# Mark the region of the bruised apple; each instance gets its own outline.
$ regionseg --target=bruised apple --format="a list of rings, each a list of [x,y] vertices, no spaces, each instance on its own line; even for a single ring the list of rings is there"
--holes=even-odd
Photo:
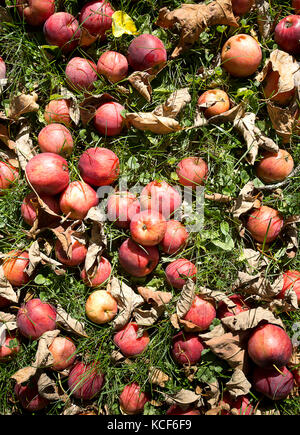
[[[116,192],[109,196],[107,204],[107,216],[109,221],[114,222],[114,226],[115,225],[120,228],[129,228],[130,224],[132,218],[135,214],[140,212],[140,203],[135,194],[127,191],[120,191]]]
[[[66,66],[65,73],[68,85],[72,88],[76,90],[92,90],[94,87],[94,82],[98,79],[97,72],[97,68],[96,64],[88,59],[83,58],[79,57],[74,57],[69,60]]]
[[[105,51],[100,57],[97,63],[97,70],[98,74],[105,76],[111,83],[115,83],[123,79],[127,76],[128,70],[128,63],[127,59],[123,54],[113,51]]]
[[[101,135],[106,136],[117,136],[122,132],[124,124],[124,120],[121,114],[125,109],[122,105],[116,102],[109,102],[103,104],[96,110],[94,118],[94,125],[96,129]]]
[[[3,362],[7,362],[11,360],[20,350],[20,343],[18,339],[15,335],[11,334],[6,336],[4,343],[0,346],[0,363]]]
[[[166,267],[165,272],[166,278],[168,283],[173,287],[177,289],[182,289],[186,282],[188,278],[192,279],[194,282],[196,279],[197,269],[195,265],[190,261],[184,258],[180,258],[173,261]]]
[[[162,240],[159,245],[163,252],[171,255],[180,251],[185,247],[188,241],[189,235],[188,231],[182,223],[176,220],[172,219],[167,221],[166,226],[166,231]]]
[[[145,404],[150,400],[150,395],[142,391],[140,386],[135,381],[133,383],[126,385],[120,395],[119,400],[121,410],[125,413],[129,415],[139,414],[143,412]]]
[[[227,93],[220,89],[211,89],[213,90],[208,90],[201,94],[197,102],[198,106],[200,106],[202,112],[207,119],[220,114],[229,110],[230,108],[230,101]]]
[[[81,272],[81,277],[85,285],[89,287],[94,288],[100,286],[105,282],[107,281],[111,274],[112,267],[110,262],[105,257],[101,256],[99,263],[95,269],[92,273],[86,273],[88,272],[84,268]]]
[[[65,124],[66,127],[70,127],[71,125],[70,108],[70,104],[69,100],[65,99],[54,99],[56,100],[52,100],[46,105],[44,113],[44,117],[45,121],[47,124],[56,123],[60,123]]]
[[[154,210],[158,211],[167,219],[174,214],[175,211],[181,206],[182,200],[180,192],[168,183],[165,181],[155,181],[150,182],[142,189],[140,197],[141,209],[144,210]]]
[[[254,389],[270,399],[275,401],[285,399],[291,392],[293,388],[294,384],[294,378],[292,373],[286,367],[274,368],[264,368],[257,366],[253,369],[252,378],[252,385]]]
[[[155,210],[143,210],[132,217],[130,224],[130,231],[132,239],[137,243],[146,246],[152,246],[156,245],[160,243],[164,236],[166,231],[167,223],[165,219],[162,214]]]
[[[255,169],[257,177],[261,179],[264,183],[276,183],[285,180],[293,170],[294,166],[294,162],[292,156],[286,151],[280,148],[278,152],[272,152],[264,151],[262,158],[256,165]]]
[[[75,267],[83,263],[85,260],[87,252],[87,247],[81,243],[77,240],[71,235],[71,248],[68,256],[64,249],[61,241],[58,238],[55,243],[55,254],[58,261],[65,265],[69,267]]]
[[[9,189],[12,185],[19,177],[19,173],[17,169],[11,165],[2,161],[0,161],[0,195],[3,195],[7,189]]]
[[[28,181],[38,194],[42,194],[55,195],[62,192],[69,184],[69,177],[68,162],[60,155],[53,153],[40,153],[31,158],[28,162],[25,168],[26,177]]]
[[[41,152],[47,152],[59,154],[63,156],[68,156],[72,153],[74,144],[72,136],[70,131],[63,124],[55,123],[51,123],[43,128],[39,133],[38,138],[38,142]]]
[[[27,24],[34,26],[39,26],[43,24],[51,15],[55,13],[55,0],[17,0],[16,4],[19,15],[24,18]]]
[[[143,277],[151,273],[156,267],[159,261],[159,252],[157,246],[152,246],[142,247],[133,240],[129,238],[122,243],[119,249],[119,261],[124,270],[129,274],[136,277]]]
[[[24,220],[29,226],[33,226],[34,223],[37,218],[39,219],[39,227],[49,225],[55,222],[59,217],[50,214],[45,212],[39,205],[38,201],[37,196],[34,192],[32,192],[25,196],[21,205],[21,214]],[[41,194],[40,198],[49,208],[52,211],[56,214],[59,215],[61,212],[57,198],[51,195]]]
[[[202,351],[204,350],[204,346],[200,338],[197,333],[187,332],[181,331],[174,336],[173,335],[172,342],[171,353],[173,358],[178,364],[183,365],[193,365],[197,363],[201,360]]]
[[[57,335],[49,346],[48,349],[51,354],[53,358],[53,361],[51,365],[51,369],[57,371],[61,371],[66,369],[70,367],[74,363],[76,356],[76,347],[73,341],[67,337],[58,336]]]
[[[96,191],[88,184],[84,182],[80,181],[71,182],[61,194],[59,201],[60,208],[63,213],[70,219],[79,219],[83,220],[86,216],[91,207],[98,205],[99,201]]]
[[[57,46],[65,53],[69,53],[77,47],[79,43],[81,31],[77,20],[74,16],[69,13],[65,12],[56,12],[49,17],[45,22],[43,28],[43,32],[46,40],[49,45]]]
[[[167,58],[167,53],[164,45],[162,41],[157,37],[153,35],[149,34],[141,34],[133,39],[128,48],[128,62],[131,68],[136,71],[145,71],[151,74],[155,74],[166,64]]]
[[[282,289],[278,295],[277,294],[277,298],[284,298],[285,293],[289,290],[293,290],[296,294],[297,295],[298,305],[300,305],[300,272],[296,270],[289,270],[283,273],[283,285]]]
[[[266,98],[282,106],[287,106],[295,94],[296,90],[295,87],[288,91],[279,92],[279,80],[280,76],[278,71],[273,71],[269,72],[265,78],[263,86],[263,91]]]
[[[85,4],[80,11],[79,20],[80,25],[91,35],[103,40],[106,38],[106,32],[111,29],[112,25],[112,16],[114,12],[110,3],[106,0],[100,1],[91,1]]]
[[[54,330],[56,327],[56,310],[54,306],[46,302],[44,302],[38,298],[34,298],[23,304],[22,305],[17,314],[17,319],[16,319],[18,328],[21,334],[31,340],[35,340],[39,338],[44,332]]]
[[[183,159],[179,162],[177,166],[176,171],[180,184],[190,187],[194,189],[198,186],[203,186],[208,176],[208,166],[206,162],[202,158],[198,157],[188,157]]]
[[[101,390],[103,386],[104,380],[104,376],[100,370],[99,363],[95,361],[90,363],[78,362],[74,365],[69,374],[67,382],[70,394],[77,399],[86,400],[90,400],[97,396]]]
[[[87,317],[93,322],[97,324],[103,324],[111,321],[116,315],[118,311],[118,307],[116,299],[106,290],[96,290],[90,294],[86,301],[85,310]]]
[[[96,147],[87,149],[80,157],[79,161],[78,166],[82,179],[87,183],[93,186],[103,186],[112,184],[119,176],[119,160],[116,154],[112,151],[106,148]]]
[[[19,287],[28,283],[30,279],[29,275],[26,273],[26,269],[29,264],[29,255],[27,251],[15,250],[10,250],[6,255],[3,261],[2,266],[5,278],[9,281],[12,286]]]
[[[213,304],[210,302],[197,295],[196,295],[191,306],[183,318],[183,319],[192,323],[198,327],[202,331],[208,329],[212,322],[216,317],[216,310]]]
[[[234,15],[238,16],[242,16],[248,13],[252,7],[254,3],[254,0],[232,0],[232,7]]]
[[[127,357],[132,357],[141,354],[147,347],[150,341],[148,331],[144,330],[141,336],[138,336],[138,332],[139,326],[134,322],[130,322],[115,334],[113,340],[115,344],[120,350],[123,355]]]
[[[262,243],[269,243],[275,240],[281,231],[284,223],[283,217],[281,215],[278,211],[270,207],[266,206],[262,206],[258,209],[255,209],[249,216],[246,223],[246,227],[251,235],[257,242]]]
[[[38,381],[34,378],[32,376],[27,384],[16,383],[14,389],[14,393],[16,397],[20,403],[23,409],[29,412],[35,412],[43,409],[47,407],[50,402],[44,397],[39,393],[37,382]]]
[[[292,355],[292,348],[293,348],[291,340],[287,333],[279,326],[272,324],[264,324],[255,328],[248,340],[247,348],[249,356],[256,365],[266,368],[272,368],[273,364],[279,367],[285,366],[289,362]]]
[[[247,34],[238,34],[229,38],[225,43],[222,49],[221,58],[223,68],[231,75],[235,77],[248,77],[256,72],[262,60],[262,52],[259,43],[251,36]]]

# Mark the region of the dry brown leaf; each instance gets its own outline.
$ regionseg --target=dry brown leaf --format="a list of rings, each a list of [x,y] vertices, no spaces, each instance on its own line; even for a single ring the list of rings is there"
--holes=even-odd
[[[183,407],[183,408],[193,404],[196,406],[203,406],[203,400],[200,394],[197,394],[193,391],[185,389],[182,389],[176,393],[171,395],[171,394],[162,393],[165,399],[165,401],[168,405],[172,405],[175,404],[180,406]]]
[[[69,400],[69,395],[63,391],[61,389],[56,383],[54,380],[49,377],[47,373],[43,372],[40,372],[37,381],[37,386],[39,394],[43,397],[51,402],[52,401],[59,401],[68,402]]]
[[[32,94],[21,94],[12,98],[8,110],[8,117],[13,119],[17,119],[23,114],[34,112],[38,111],[39,107],[38,103],[37,105],[38,95],[34,92],[30,93]]]
[[[199,35],[208,27],[214,25],[229,25],[234,27],[238,27],[238,24],[232,10],[231,0],[218,0],[207,4],[203,3],[199,4],[182,4],[181,7],[173,11],[169,11],[166,7],[160,9],[158,18],[156,24],[161,27],[167,29],[180,29],[180,39],[177,46],[171,55],[172,59],[178,56],[184,51],[192,47],[199,39]]]
[[[4,298],[13,303],[18,303],[19,298],[19,294],[13,287],[7,279],[4,274],[4,271],[2,265],[0,265],[0,296]]]
[[[174,91],[164,103],[156,107],[152,113],[158,116],[160,116],[174,119],[180,112],[191,100],[191,96],[188,88],[182,88]]]
[[[135,308],[132,314],[137,324],[138,325],[142,327],[143,326],[152,326],[163,314],[165,310],[165,305],[160,305],[162,306],[154,306],[149,309],[137,308]]]
[[[268,266],[269,262],[269,260],[260,252],[256,250],[254,250],[250,248],[243,248],[242,251],[240,259],[245,261],[245,266],[246,272],[252,275],[255,273],[261,272],[263,270]]]
[[[67,331],[75,334],[79,336],[85,337],[87,338],[88,336],[84,329],[84,324],[76,319],[72,317],[58,304],[56,308],[57,316],[56,321],[57,325]]]
[[[84,268],[89,278],[92,279],[95,274],[103,252],[106,247],[106,236],[104,233],[104,229],[103,224],[95,221],[93,221],[91,233],[90,237],[88,237],[87,242],[87,252],[85,260]]]
[[[61,99],[64,99],[69,101],[69,113],[71,120],[75,123],[73,124],[78,125],[80,121],[80,110],[76,95],[73,93],[68,89],[62,86],[58,89],[58,93],[61,95]]]
[[[135,128],[142,131],[149,131],[153,133],[160,134],[167,134],[182,130],[182,128],[179,123],[179,122],[171,118],[156,115],[150,112],[138,112],[136,113],[126,113],[125,118],[127,125]]]
[[[13,331],[17,329],[18,328],[16,320],[16,316],[13,314],[5,312],[0,312],[0,323],[4,325],[5,333],[6,335],[6,331]],[[1,332],[0,335],[1,337]]]
[[[99,37],[98,35],[96,36],[90,34],[86,28],[82,26],[81,28],[79,44],[80,47],[88,47],[94,43]]]
[[[286,107],[280,107],[271,102],[270,100],[267,104],[267,108],[273,127],[278,135],[282,137],[285,142],[288,142],[295,128],[296,116],[298,108],[296,102],[290,106]]]
[[[250,333],[250,330],[255,327],[262,323],[271,323],[284,328],[284,325],[281,319],[274,316],[274,314],[270,310],[260,307],[256,307],[240,313],[234,316],[224,318],[221,320],[222,324],[226,326],[226,328],[234,332],[240,332],[245,331]]]
[[[152,92],[152,88],[150,83],[155,77],[155,75],[152,75],[145,71],[136,71],[129,75],[128,80],[133,87],[149,102],[151,102]]]
[[[14,150],[16,146],[14,141],[10,139],[10,137],[7,126],[1,123],[0,124],[0,139],[9,149]]]
[[[169,378],[169,376],[167,375],[162,371],[161,370],[151,366],[149,369],[148,377],[148,381],[152,384],[158,385],[159,386],[163,388],[165,387],[165,383],[168,382]]]
[[[234,202],[230,211],[233,215],[233,219],[240,220],[243,215],[248,212],[253,208],[259,208],[261,204],[262,194],[257,192],[253,182],[249,180],[241,190],[238,196]]]
[[[255,5],[257,12],[257,21],[259,29],[260,34],[263,39],[267,39],[270,35],[272,28],[272,20],[270,14],[270,6],[269,1],[265,0],[255,0]]]
[[[172,292],[158,291],[151,287],[137,287],[138,292],[143,298],[146,302],[152,305],[157,306],[165,305],[169,303],[171,301],[172,297]]]
[[[182,319],[187,313],[191,307],[192,304],[195,298],[195,294],[196,288],[194,281],[192,279],[188,279],[186,283],[183,287],[181,291],[180,296],[176,304],[176,313],[179,319]]]
[[[235,369],[232,375],[230,380],[226,383],[226,389],[233,398],[234,400],[238,397],[241,396],[246,395],[250,392],[251,386],[251,384],[246,377],[244,372],[241,370],[237,368],[238,369]]]
[[[25,171],[26,166],[29,160],[36,155],[36,152],[33,145],[33,142],[30,136],[31,132],[31,127],[28,121],[24,120],[21,124],[21,127],[17,135],[15,142],[15,149],[21,168]]]

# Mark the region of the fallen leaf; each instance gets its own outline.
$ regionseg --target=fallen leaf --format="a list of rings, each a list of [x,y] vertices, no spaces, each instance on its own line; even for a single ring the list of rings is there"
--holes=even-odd
[[[152,88],[150,82],[154,79],[155,75],[152,75],[145,71],[134,71],[133,73],[129,75],[128,80],[133,87],[149,102],[151,101],[152,92]]]
[[[152,113],[158,116],[160,116],[174,119],[180,112],[191,100],[191,96],[188,88],[183,88],[173,92],[167,100],[162,104],[156,107]]]
[[[84,324],[76,319],[72,317],[58,304],[56,308],[57,316],[56,321],[57,325],[69,332],[75,333],[77,335],[84,337],[88,337],[84,329]]]
[[[112,16],[112,33],[114,37],[118,38],[120,37],[124,34],[134,35],[138,34],[135,24],[131,17],[123,11],[119,10],[120,11],[115,11],[113,15]]]
[[[139,112],[135,113],[125,113],[125,120],[128,126],[131,126],[139,130],[144,131],[149,131],[153,133],[160,134],[167,134],[182,130],[182,128],[179,123],[179,122],[171,118],[156,115],[150,112]]]
[[[247,395],[250,391],[251,387],[251,384],[246,377],[244,372],[240,369],[236,368],[233,373],[230,380],[226,383],[226,389],[235,401],[239,396]]]
[[[38,111],[39,107],[38,103],[37,105],[38,95],[34,92],[30,93],[32,94],[21,94],[17,96],[14,96],[10,102],[10,104],[8,110],[8,117],[13,119],[17,119],[22,115],[27,113],[34,112]]]
[[[31,136],[31,127],[28,121],[24,120],[21,124],[21,127],[17,135],[15,142],[15,149],[19,162],[21,168],[25,171],[26,166],[29,160],[36,155],[36,151],[33,145],[33,142]]]

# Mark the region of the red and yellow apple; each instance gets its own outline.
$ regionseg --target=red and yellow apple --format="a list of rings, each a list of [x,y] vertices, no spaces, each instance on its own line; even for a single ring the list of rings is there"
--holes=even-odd
[[[106,290],[96,290],[90,294],[86,301],[85,310],[87,317],[93,322],[97,324],[103,324],[111,321],[116,315],[118,311],[118,307],[116,299]]]

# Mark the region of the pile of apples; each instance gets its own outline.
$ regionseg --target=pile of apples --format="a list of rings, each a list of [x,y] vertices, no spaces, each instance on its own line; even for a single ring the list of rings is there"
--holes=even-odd
[[[70,220],[84,220],[91,208],[99,204],[97,188],[114,184],[120,176],[120,164],[118,156],[108,148],[97,147],[86,149],[78,159],[79,180],[71,181],[68,160],[75,148],[71,130],[70,104],[66,99],[51,100],[45,108],[44,115],[46,125],[38,134],[39,153],[28,161],[25,172],[27,182],[32,191],[24,198],[20,212],[25,222],[31,227],[37,218],[36,209],[37,194],[54,214],[39,217],[39,224],[45,226],[58,222],[62,216]],[[106,210],[108,220],[117,227],[125,230],[128,236],[120,245],[118,255],[121,268],[129,276],[144,277],[153,272],[159,263],[161,253],[177,256],[188,244],[190,236],[184,224],[173,217],[182,204],[180,190],[164,181],[153,180],[144,187],[139,197],[128,191],[116,191],[109,196]],[[108,1],[92,1],[85,4],[77,18],[65,12],[55,12],[55,0],[17,0],[17,10],[30,26],[42,26],[46,42],[59,47],[66,54],[70,53],[84,41],[85,46],[98,39],[105,40],[105,33],[111,28],[114,11]],[[153,74],[167,61],[167,52],[161,40],[149,33],[134,37],[128,48],[127,56],[114,51],[105,51],[96,62],[78,56],[70,58],[64,70],[68,88],[91,93],[98,78],[103,75],[112,84],[127,78],[129,71],[146,71]],[[283,329],[275,325],[267,324],[255,329],[248,341],[248,353],[254,364],[252,377],[254,389],[277,401],[289,394],[296,378],[287,368],[292,352],[291,340]],[[96,361],[86,364],[76,358],[76,346],[70,338],[57,336],[49,349],[54,359],[52,370],[62,371],[69,368],[68,383],[69,391],[77,399],[90,400],[100,392],[106,380]],[[112,268],[110,261],[102,256],[95,274],[91,278],[83,266],[79,275],[84,283],[93,290],[86,301],[85,311],[88,318],[96,324],[104,324],[113,320],[119,311],[117,301],[107,290],[99,289],[111,278]],[[262,62],[262,53],[259,43],[248,34],[237,34],[226,41],[221,52],[222,66],[232,77],[249,77],[256,72]],[[20,307],[17,317],[18,332],[26,339],[38,340],[43,333],[56,329],[56,307],[35,297]],[[192,322],[201,331],[208,330],[214,319],[235,315],[250,308],[239,295],[230,296],[236,304],[235,312],[230,311],[223,303],[218,305],[197,295],[184,320]],[[257,243],[270,243],[278,237],[284,224],[282,214],[270,207],[263,205],[247,217],[246,228]],[[265,183],[281,182],[292,172],[294,165],[292,156],[282,148],[278,153],[265,153],[256,166],[256,174]],[[183,329],[172,338],[171,356],[179,366],[200,363],[204,345],[198,334]],[[93,120],[93,126],[100,135],[112,137],[120,135],[125,127],[122,113],[125,108],[122,104],[114,101],[99,105]],[[114,334],[113,342],[123,355],[130,358],[142,354],[150,343],[150,337],[146,329],[140,336],[137,323],[131,322]],[[209,174],[208,164],[197,155],[181,159],[176,168],[179,184],[193,189],[204,184]],[[31,281],[26,272],[29,260],[28,251],[12,250],[3,264],[4,275],[12,286],[19,288]],[[197,266],[189,259],[180,257],[170,261],[165,270],[166,284],[176,292],[182,289],[188,278],[196,282]],[[275,40],[283,49],[294,54],[299,54],[299,26],[300,15],[296,15],[283,19],[276,27]],[[144,405],[152,399],[137,383],[131,383],[125,387],[119,398],[121,410],[128,414],[143,413]],[[203,115],[207,118],[229,111],[231,104],[228,94],[220,88],[206,91],[200,95],[197,104],[202,107],[213,99],[215,104],[202,109]],[[23,407],[30,412],[45,408],[49,402],[40,395],[33,379],[29,385],[16,384],[15,393]],[[56,240],[55,253],[57,260],[68,267],[82,267],[87,253],[86,246],[73,239],[71,256],[67,257],[60,241]],[[0,161],[0,185],[2,195],[19,178],[19,172],[7,163]],[[300,303],[300,271],[286,271],[284,275],[284,285],[278,297],[283,297],[288,288],[293,287]],[[20,350],[19,337],[9,336],[0,350],[0,361],[7,362]],[[272,75],[265,80],[264,96],[281,102],[292,97],[278,94],[278,79]],[[176,405],[167,410],[167,415],[200,414],[197,409],[190,408],[185,411]],[[253,1],[236,2],[234,6],[235,13],[241,15],[250,11]],[[237,402],[230,405],[251,414],[253,410],[247,397],[243,397]],[[0,308],[7,308],[11,303],[0,296]],[[5,77],[6,71],[5,62],[0,61],[0,76]],[[273,364],[281,370],[274,372]],[[293,43],[297,34],[297,44]]]

